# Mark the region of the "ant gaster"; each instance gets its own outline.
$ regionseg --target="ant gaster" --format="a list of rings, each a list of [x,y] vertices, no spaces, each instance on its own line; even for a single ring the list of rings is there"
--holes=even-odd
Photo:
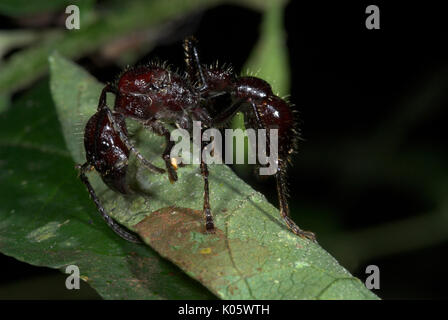
[[[289,158],[295,147],[297,136],[293,114],[289,104],[284,100],[273,94],[271,87],[266,81],[255,77],[237,77],[230,68],[208,67],[200,63],[196,40],[191,36],[184,41],[184,48],[187,71],[184,77],[162,65],[153,64],[135,67],[124,72],[119,78],[116,85],[106,85],[101,94],[97,111],[90,119],[85,128],[84,140],[87,162],[78,166],[81,180],[86,186],[100,213],[110,227],[124,239],[134,242],[140,242],[137,236],[128,231],[116,222],[108,215],[87,178],[86,173],[94,169],[99,173],[104,183],[114,191],[129,195],[132,191],[126,181],[129,153],[133,152],[141,163],[154,173],[167,173],[171,183],[177,180],[176,168],[170,158],[170,152],[175,143],[170,140],[170,131],[163,125],[167,123],[191,131],[193,121],[201,121],[202,129],[224,126],[238,111],[243,112],[248,127],[259,129],[278,129],[278,169],[275,175],[281,216],[291,231],[299,236],[315,240],[314,234],[300,229],[289,216],[286,185],[286,169]],[[145,159],[129,140],[124,118],[131,118],[141,123],[144,127],[165,138],[166,146],[162,156],[166,166],[166,170],[155,166]],[[214,233],[215,229],[209,201],[208,167],[202,158],[200,168],[204,181],[204,192],[203,211],[207,233]],[[106,104],[107,91],[116,94],[114,110],[110,110]],[[217,97],[226,95],[231,99],[224,106],[217,103]],[[201,141],[201,150],[205,147]]]

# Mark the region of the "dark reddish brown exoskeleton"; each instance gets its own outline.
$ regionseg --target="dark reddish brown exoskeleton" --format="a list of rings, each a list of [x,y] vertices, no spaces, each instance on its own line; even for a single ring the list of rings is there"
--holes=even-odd
[[[107,85],[103,90],[100,98],[97,112],[92,116],[86,125],[84,139],[87,163],[77,166],[82,180],[86,185],[99,211],[110,227],[119,235],[129,241],[138,242],[138,238],[111,219],[105,211],[88,180],[85,173],[93,169],[97,171],[106,185],[117,192],[127,194],[132,192],[126,181],[129,152],[134,152],[140,162],[150,170],[156,173],[168,173],[169,180],[174,183],[177,179],[176,169],[171,162],[170,155],[174,142],[170,140],[170,132],[164,124],[171,124],[191,132],[193,121],[201,121],[202,129],[214,127],[220,128],[225,124],[239,111],[244,113],[247,127],[258,129],[278,129],[278,169],[275,175],[281,215],[291,231],[302,237],[315,240],[314,234],[300,229],[289,216],[286,185],[286,169],[289,158],[296,146],[297,134],[294,127],[294,118],[290,105],[284,100],[273,94],[271,87],[266,81],[255,77],[237,77],[230,68],[208,67],[200,63],[195,39],[191,37],[184,41],[185,58],[187,69],[186,75],[182,76],[162,65],[148,65],[136,67],[126,71],[120,76],[115,86]],[[166,170],[155,166],[144,158],[129,140],[124,118],[131,118],[140,122],[144,127],[165,138],[166,146],[162,156],[166,166]],[[203,209],[206,231],[213,234],[215,230],[209,200],[208,167],[202,158],[200,167],[204,182],[204,200]],[[106,92],[111,92],[116,95],[114,111],[110,110],[106,104]],[[223,94],[229,98],[225,105],[217,101]]]

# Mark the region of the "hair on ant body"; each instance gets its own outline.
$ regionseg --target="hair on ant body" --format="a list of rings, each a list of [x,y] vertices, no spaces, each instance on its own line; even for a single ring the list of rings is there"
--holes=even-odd
[[[291,231],[297,235],[315,241],[314,233],[300,229],[289,216],[286,185],[286,171],[288,162],[295,149],[298,136],[296,131],[293,112],[289,103],[273,93],[270,85],[264,80],[251,76],[237,77],[229,67],[208,67],[201,64],[197,47],[197,42],[192,36],[184,40],[186,75],[182,76],[164,65],[156,64],[134,67],[122,73],[115,85],[106,85],[101,94],[97,111],[89,120],[85,128],[84,139],[86,154],[86,163],[77,166],[82,181],[86,186],[100,213],[110,227],[121,237],[131,242],[140,242],[138,237],[117,223],[108,215],[87,178],[86,173],[95,169],[109,188],[121,194],[129,194],[133,192],[126,182],[126,177],[130,152],[134,153],[141,164],[154,173],[167,173],[171,183],[177,181],[177,169],[171,161],[170,152],[174,145],[170,138],[170,132],[164,125],[171,124],[191,132],[194,121],[200,121],[203,129],[221,127],[228,123],[237,112],[243,111],[248,127],[258,129],[278,129],[278,168],[275,176],[281,216]],[[166,139],[166,145],[162,155],[166,168],[159,168],[144,158],[129,139],[125,121],[126,117],[136,120],[147,129]],[[209,198],[208,167],[202,158],[200,168],[204,183],[203,213],[205,220],[205,229],[207,233],[215,233],[215,228]],[[106,95],[108,91],[116,95],[113,111],[106,105]],[[216,99],[223,95],[228,95],[230,103],[224,105]],[[201,139],[201,151],[205,147]]]

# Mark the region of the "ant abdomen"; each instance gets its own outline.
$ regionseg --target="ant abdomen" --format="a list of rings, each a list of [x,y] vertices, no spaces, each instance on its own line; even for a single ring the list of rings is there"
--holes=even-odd
[[[86,152],[86,159],[96,170],[100,175],[105,184],[114,190],[123,194],[129,194],[130,190],[126,181],[126,176],[128,164],[129,150],[121,139],[119,133],[115,130],[114,126],[110,121],[108,117],[108,110],[104,109],[100,109],[97,113],[92,116],[85,127],[84,143]],[[114,118],[115,123],[123,132],[127,133],[125,121],[121,114],[111,113]]]
[[[247,99],[248,98],[253,100],[262,99],[267,97],[273,95],[271,87],[267,82],[259,78],[253,77],[241,77],[236,80],[234,86],[234,90],[233,95],[237,98]]]

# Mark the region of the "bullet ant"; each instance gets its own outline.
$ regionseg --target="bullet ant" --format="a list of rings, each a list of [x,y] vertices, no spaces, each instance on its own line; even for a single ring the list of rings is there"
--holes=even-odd
[[[122,194],[133,193],[126,181],[126,177],[130,152],[134,153],[141,164],[154,173],[167,173],[171,183],[177,181],[176,167],[171,161],[170,152],[175,143],[170,140],[170,132],[163,124],[173,124],[190,132],[194,121],[201,121],[203,128],[222,127],[239,111],[243,113],[248,127],[256,129],[278,129],[278,168],[275,174],[281,216],[291,231],[297,235],[315,241],[314,233],[300,229],[289,216],[286,185],[286,169],[288,161],[296,146],[297,136],[293,114],[288,102],[273,94],[271,87],[266,81],[255,77],[237,77],[230,68],[211,67],[200,64],[196,39],[190,37],[183,41],[186,65],[186,75],[182,76],[162,65],[152,64],[131,68],[122,74],[115,85],[108,84],[102,91],[99,101],[97,112],[90,118],[85,128],[84,141],[87,163],[77,166],[82,181],[86,186],[100,213],[110,227],[121,237],[132,242],[140,242],[138,237],[113,220],[106,212],[85,174],[94,169],[99,173],[104,183],[113,190]],[[125,122],[126,117],[136,120],[147,129],[166,139],[166,147],[162,154],[166,169],[160,168],[152,164],[142,156],[129,139]],[[204,193],[203,210],[206,233],[214,233],[215,229],[209,201],[208,165],[202,159],[200,165],[201,173],[204,180]],[[106,103],[106,96],[108,92],[114,93],[116,97],[113,111],[109,109]],[[221,95],[228,95],[230,103],[224,104],[217,101]],[[205,147],[201,141],[201,150]]]

